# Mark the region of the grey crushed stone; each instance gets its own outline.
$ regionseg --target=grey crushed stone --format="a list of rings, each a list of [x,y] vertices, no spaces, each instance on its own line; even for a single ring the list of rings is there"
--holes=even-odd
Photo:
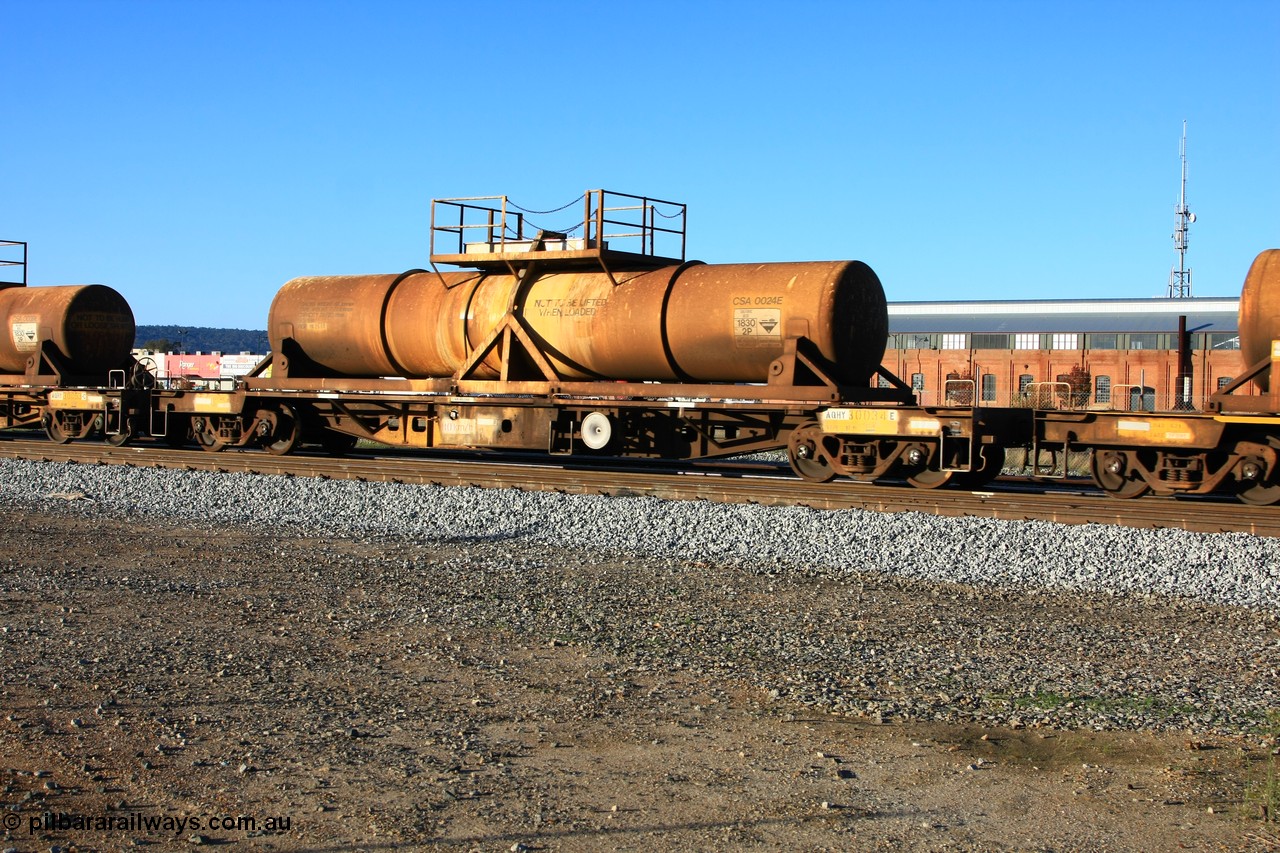
[[[388,484],[0,460],[0,503],[112,519],[180,520],[212,527],[234,525],[358,541],[367,554],[357,570],[387,590],[376,606],[346,618],[368,624],[425,621],[482,628],[496,624],[526,635],[558,638],[615,652],[636,672],[670,669],[748,683],[770,697],[877,719],[925,719],[1009,725],[1249,731],[1280,703],[1275,686],[1280,674],[1280,540],[1253,536],[875,513]],[[398,543],[438,548],[428,561]],[[333,565],[348,558],[334,551],[316,558]],[[775,601],[804,601],[800,610]]]
[[[1280,612],[1280,539],[1243,534],[1203,534],[1177,530],[939,517],[926,514],[713,504],[642,497],[612,497],[458,487],[417,486],[104,466],[75,466],[0,459],[0,494],[6,501],[45,502],[72,494],[112,512],[151,517],[172,517],[227,524],[285,524],[302,530],[380,533],[453,541],[499,541],[711,562],[763,571],[795,571],[836,579],[871,570],[919,580],[1102,593],[1154,594]]]

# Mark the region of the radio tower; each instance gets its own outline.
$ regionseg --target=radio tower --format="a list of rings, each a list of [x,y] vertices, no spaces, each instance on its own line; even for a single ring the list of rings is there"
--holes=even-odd
[[[1171,269],[1168,291],[1168,298],[1189,298],[1192,294],[1192,270],[1186,267],[1185,258],[1189,225],[1196,221],[1196,216],[1187,209],[1186,198],[1187,167],[1186,150],[1186,121],[1184,120],[1180,148],[1181,170],[1181,185],[1179,201],[1176,211],[1176,227],[1172,236],[1179,259],[1177,267]]]

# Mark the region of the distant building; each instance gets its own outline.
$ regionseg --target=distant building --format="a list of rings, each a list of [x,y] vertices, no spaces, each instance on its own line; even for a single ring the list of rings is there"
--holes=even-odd
[[[214,380],[233,380],[247,374],[262,361],[265,356],[251,353],[227,354],[217,353],[162,353],[139,349],[134,349],[132,355],[160,380],[171,381],[193,381],[210,382]]]
[[[981,405],[1018,405],[1040,383],[1068,383],[1090,406],[1157,410],[1174,408],[1178,400],[1178,317],[1185,314],[1191,347],[1191,380],[1187,402],[1201,410],[1205,400],[1241,372],[1238,331],[1239,298],[1142,299],[907,302],[889,305],[890,339],[882,366],[912,385],[924,404],[932,405],[969,394]]]

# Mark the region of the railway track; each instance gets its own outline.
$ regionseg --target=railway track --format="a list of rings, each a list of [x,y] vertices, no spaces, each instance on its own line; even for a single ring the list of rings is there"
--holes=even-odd
[[[779,466],[736,463],[620,466],[603,460],[542,458],[497,461],[477,455],[421,456],[395,452],[334,457],[315,455],[273,456],[260,451],[230,450],[213,454],[194,449],[167,449],[155,446],[114,447],[93,443],[58,445],[39,440],[9,439],[0,441],[0,456],[40,461],[86,464],[101,464],[385,482],[555,491],[564,493],[651,496],[669,499],[804,506],[821,509],[855,508],[880,512],[921,512],[937,515],[1049,521],[1072,524],[1095,523],[1144,528],[1178,528],[1200,532],[1241,532],[1280,537],[1280,510],[1275,507],[1251,507],[1229,500],[1145,497],[1134,502],[1111,499],[1085,481],[1047,484],[1029,479],[1003,478],[982,491],[922,490],[913,487],[843,481],[821,484],[804,483]]]

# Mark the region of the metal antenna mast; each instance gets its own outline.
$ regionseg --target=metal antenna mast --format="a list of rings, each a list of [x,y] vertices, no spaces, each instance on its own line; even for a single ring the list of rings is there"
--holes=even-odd
[[[1179,258],[1177,267],[1171,269],[1168,291],[1169,298],[1187,298],[1192,296],[1192,271],[1186,267],[1185,258],[1189,225],[1196,221],[1196,216],[1187,209],[1186,198],[1187,167],[1186,150],[1186,121],[1184,120],[1180,148],[1181,170],[1181,187],[1179,200],[1176,212],[1176,224],[1173,239]]]

